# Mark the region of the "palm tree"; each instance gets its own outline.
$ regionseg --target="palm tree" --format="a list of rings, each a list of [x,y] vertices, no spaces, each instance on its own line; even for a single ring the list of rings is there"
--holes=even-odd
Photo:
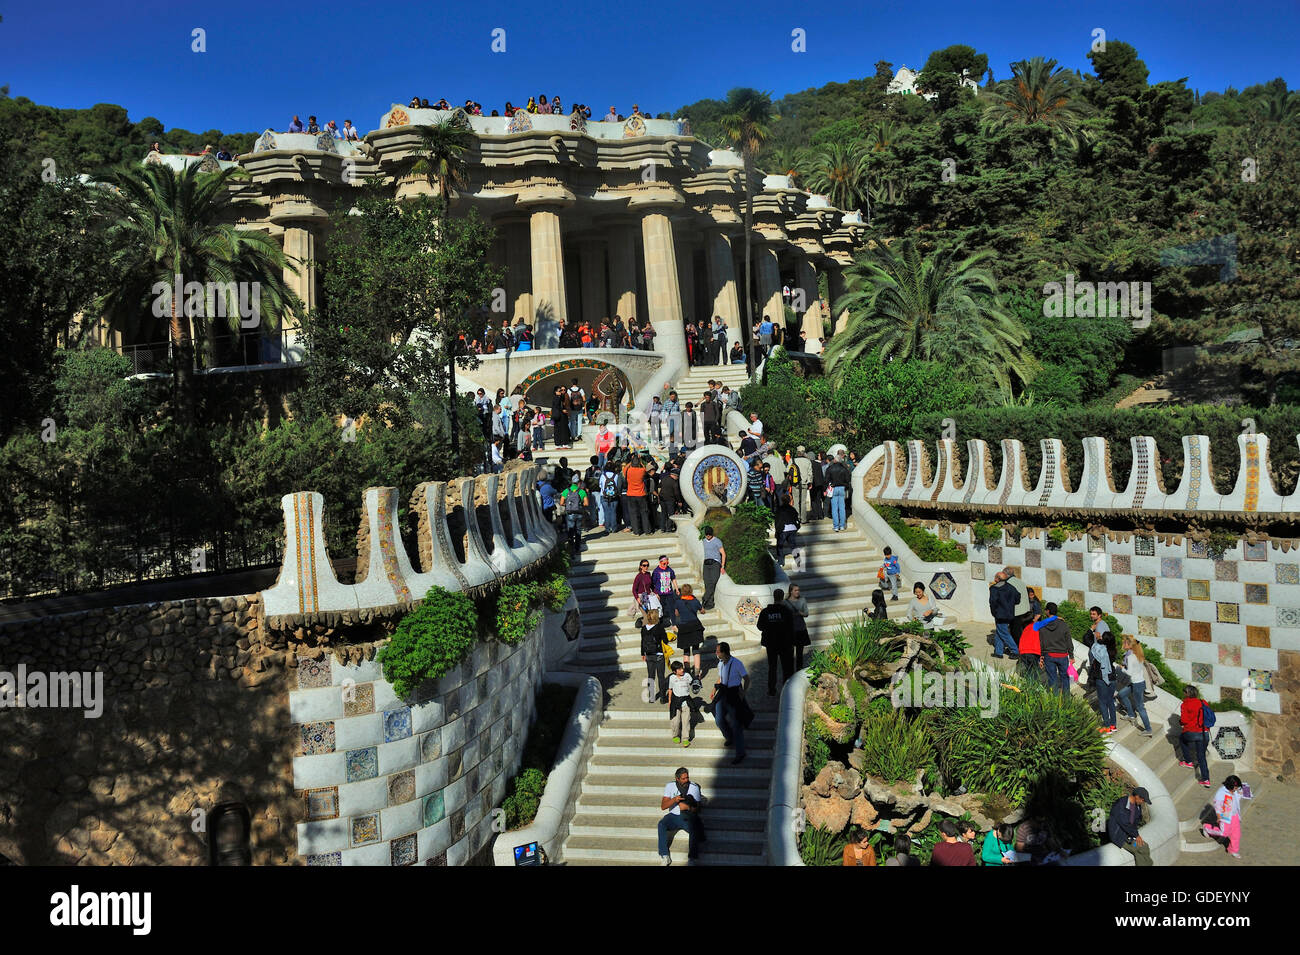
[[[775,168],[776,174],[788,176],[793,187],[802,188],[803,173],[799,167],[807,165],[805,151],[787,144],[780,147],[773,155],[770,165]]]
[[[806,182],[810,190],[827,196],[833,206],[848,211],[856,210],[868,192],[868,152],[858,144],[846,145],[839,143],[828,143],[817,148],[809,157],[811,165]]]
[[[438,191],[435,213],[437,221],[437,232],[441,235],[441,223],[450,210],[450,195],[452,186],[465,187],[468,182],[466,154],[471,146],[473,135],[470,124],[461,114],[455,115],[436,124],[419,127],[420,143],[416,153],[417,158],[411,169],[412,173],[425,175]],[[447,350],[449,431],[453,456],[459,447],[458,420],[456,412],[456,345],[458,337],[453,323],[446,321],[449,316],[444,316],[444,344]]]
[[[436,186],[444,211],[450,199],[450,194],[452,186],[463,187],[467,184],[467,163],[465,156],[472,142],[473,134],[470,126],[463,116],[455,114],[449,118],[434,124],[419,127],[420,144],[415,151],[416,159],[410,170],[413,174],[426,176],[431,185]]]
[[[747,322],[744,334],[749,341],[749,366],[751,370],[755,367],[754,354],[751,283],[752,269],[752,243],[755,155],[769,137],[768,123],[772,114],[771,94],[750,88],[737,88],[729,92],[727,103],[728,113],[721,117],[720,124],[730,143],[740,147],[743,160],[746,196],[745,217],[745,293]]]
[[[1282,86],[1276,86],[1268,89],[1265,95],[1255,100],[1251,105],[1252,110],[1259,119],[1281,125],[1294,125],[1300,122],[1300,94],[1295,91],[1288,91]]]
[[[873,152],[879,152],[889,148],[897,137],[898,131],[894,123],[888,120],[880,120],[868,128],[866,143]]]
[[[830,340],[825,356],[827,374],[834,381],[841,380],[854,363],[875,352],[884,360],[919,359],[944,363],[955,372],[994,384],[1003,395],[1011,395],[1013,378],[1024,381],[1027,358],[1024,353],[1025,330],[998,299],[996,280],[983,264],[993,253],[985,251],[959,261],[951,249],[941,249],[924,256],[913,239],[901,239],[889,246],[882,243],[858,258],[846,272],[848,290],[833,306],[833,312],[850,311],[847,329]]]
[[[998,83],[991,95],[987,93],[989,124],[994,130],[1016,125],[1044,125],[1052,129],[1055,135],[1077,147],[1087,106],[1079,95],[1076,75],[1062,67],[1058,68],[1056,60],[1036,57],[1031,60],[1012,63],[1013,77]]]
[[[242,327],[238,300],[231,301],[229,283],[245,283],[259,290],[259,316],[275,329],[283,316],[300,308],[299,302],[284,280],[285,268],[297,272],[275,240],[262,231],[237,229],[232,223],[241,217],[260,218],[265,211],[254,202],[233,199],[229,180],[245,174],[235,168],[201,174],[196,163],[177,173],[163,164],[121,167],[105,174],[101,179],[108,188],[101,197],[117,282],[96,304],[111,327],[132,336],[159,297],[153,290],[159,283],[172,290],[178,275],[183,284],[216,282],[232,332]],[[194,333],[202,335],[211,330],[204,309],[192,315],[194,328],[183,317],[178,295],[171,295],[169,334],[174,370],[173,385],[187,412],[192,408],[193,360],[191,352]]]

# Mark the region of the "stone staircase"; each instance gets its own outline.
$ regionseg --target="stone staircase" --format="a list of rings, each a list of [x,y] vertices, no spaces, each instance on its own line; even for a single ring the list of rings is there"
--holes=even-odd
[[[709,379],[716,380],[735,391],[745,386],[749,380],[749,375],[744,365],[705,365],[693,367],[675,383],[674,387],[682,403],[689,401],[698,406],[700,398],[707,388]]]

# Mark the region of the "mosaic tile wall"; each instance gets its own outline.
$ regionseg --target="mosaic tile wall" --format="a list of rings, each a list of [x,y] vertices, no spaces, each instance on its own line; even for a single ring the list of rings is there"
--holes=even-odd
[[[1011,566],[1028,585],[1041,589],[1045,601],[1069,600],[1087,607],[1097,605],[1115,616],[1124,628],[1158,650],[1180,679],[1197,684],[1207,700],[1242,699],[1256,712],[1281,714],[1281,698],[1272,688],[1280,651],[1300,651],[1300,547],[1283,551],[1277,542],[1239,543],[1217,560],[1210,559],[1203,544],[1183,538],[1175,545],[1169,535],[1112,535],[1069,540],[1058,549],[1048,547],[1041,533],[986,548],[969,547],[970,531],[953,529],[952,539],[968,544],[973,578],[990,580],[1003,566]]]
[[[462,865],[492,839],[492,809],[503,799],[508,781],[517,770],[543,668],[544,640],[536,635],[513,647],[494,641],[477,645],[471,657],[431,686],[425,698],[412,704],[397,698],[376,661],[347,666],[330,657],[320,661],[301,660],[288,702],[297,754],[293,761],[294,786],[305,803],[307,821],[297,825],[298,852],[307,865]]]

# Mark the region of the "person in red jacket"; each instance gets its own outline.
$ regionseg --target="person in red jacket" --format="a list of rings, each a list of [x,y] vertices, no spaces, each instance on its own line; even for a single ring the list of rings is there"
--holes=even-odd
[[[960,829],[957,823],[951,819],[944,819],[940,824],[940,831],[942,835],[942,841],[936,844],[932,851],[931,866],[977,866],[971,844],[959,840]]]
[[[1019,652],[1018,669],[1023,677],[1038,681],[1042,681],[1042,672],[1041,645],[1040,638],[1031,621],[1023,630],[1018,641]]]
[[[1208,734],[1205,727],[1204,712],[1205,704],[1195,686],[1187,685],[1184,689],[1184,697],[1180,710],[1181,731],[1180,740],[1181,755],[1180,766],[1194,768],[1197,772],[1197,778],[1202,786],[1210,788],[1209,773],[1206,758],[1207,740]]]

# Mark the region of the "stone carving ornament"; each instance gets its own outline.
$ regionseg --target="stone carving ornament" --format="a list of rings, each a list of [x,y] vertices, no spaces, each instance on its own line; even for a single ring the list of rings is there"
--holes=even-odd
[[[624,125],[623,138],[637,138],[645,135],[646,131],[645,123],[641,116],[634,114],[628,118]]]

